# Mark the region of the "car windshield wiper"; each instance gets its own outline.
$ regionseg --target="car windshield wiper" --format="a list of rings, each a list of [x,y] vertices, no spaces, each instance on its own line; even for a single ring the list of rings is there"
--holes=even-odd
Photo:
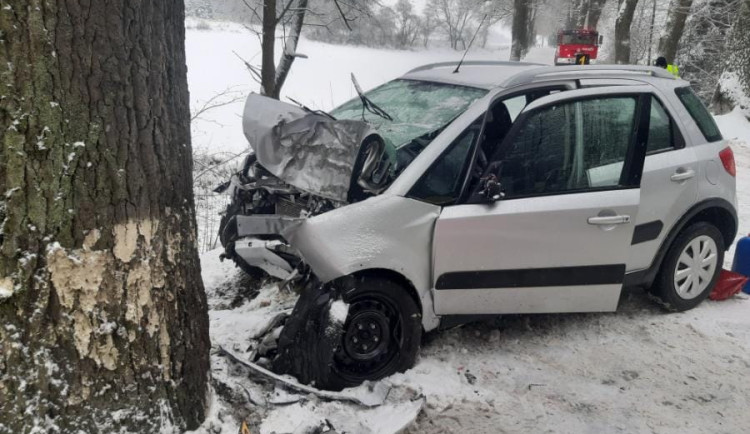
[[[373,102],[366,96],[364,94],[357,80],[353,73],[351,73],[351,79],[353,83],[354,87],[360,98],[363,106],[362,111],[362,119],[365,120],[364,114],[365,110],[366,110],[389,121],[393,121],[393,118],[384,110],[378,106]]]
[[[314,110],[306,106],[300,102],[288,96],[286,97],[291,101],[296,104],[306,112],[325,116],[331,119],[332,120],[336,120],[336,118],[330,114],[322,110]]]

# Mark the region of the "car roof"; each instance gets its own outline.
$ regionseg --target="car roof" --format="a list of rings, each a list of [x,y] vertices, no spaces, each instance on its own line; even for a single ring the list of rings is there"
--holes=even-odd
[[[533,63],[494,61],[464,61],[458,72],[454,72],[458,62],[447,62],[428,64],[411,70],[400,78],[476,87],[489,90],[496,88],[508,88],[531,83],[553,80],[566,80],[601,78],[626,78],[652,84],[664,80],[677,80],[672,74],[662,68],[634,65],[601,65],[569,66],[551,66]]]

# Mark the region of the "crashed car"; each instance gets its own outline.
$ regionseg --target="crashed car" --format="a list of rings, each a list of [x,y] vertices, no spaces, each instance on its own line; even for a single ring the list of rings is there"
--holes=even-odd
[[[416,359],[422,332],[494,314],[616,311],[623,286],[644,286],[670,311],[688,310],[705,299],[718,278],[725,250],[731,245],[737,230],[734,157],[709,114],[687,83],[658,68],[630,66],[549,67],[515,62],[468,62],[425,65],[370,91],[326,114],[251,94],[244,109],[244,131],[254,151],[240,172],[224,187],[232,196],[220,233],[225,255],[250,272],[262,271],[282,279],[304,274],[311,279],[280,336],[277,370],[323,387],[340,388],[408,369]]]

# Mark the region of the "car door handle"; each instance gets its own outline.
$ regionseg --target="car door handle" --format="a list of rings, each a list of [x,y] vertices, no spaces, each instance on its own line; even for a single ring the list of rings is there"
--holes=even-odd
[[[693,178],[695,175],[695,171],[692,169],[681,169],[683,170],[678,169],[670,178],[673,182],[680,182]]]
[[[594,225],[611,225],[626,224],[630,223],[631,219],[629,215],[615,215],[613,216],[600,216],[592,217],[588,218],[588,223]]]

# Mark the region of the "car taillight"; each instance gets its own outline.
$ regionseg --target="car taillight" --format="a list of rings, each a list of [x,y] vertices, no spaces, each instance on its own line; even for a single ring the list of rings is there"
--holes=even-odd
[[[725,169],[732,177],[736,177],[736,168],[734,156],[731,147],[728,147],[719,152],[719,156]]]

